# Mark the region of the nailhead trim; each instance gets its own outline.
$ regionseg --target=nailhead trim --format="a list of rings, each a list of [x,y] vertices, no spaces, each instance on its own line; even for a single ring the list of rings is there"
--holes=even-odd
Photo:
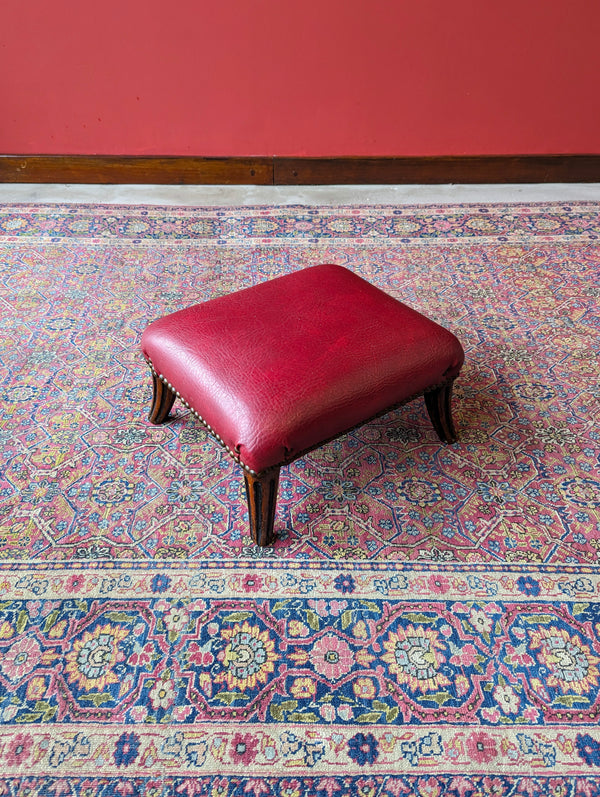
[[[145,359],[155,377],[161,380],[181,401],[210,432],[236,462],[247,472],[254,476],[259,475],[240,460],[239,454],[228,447],[222,439],[199,414],[179,394],[162,374],[158,374],[151,361],[150,359]],[[409,397],[362,421],[352,428],[358,428],[369,421],[388,413],[410,402],[414,399],[429,392],[433,392],[447,385],[451,386],[458,373]],[[339,434],[321,441],[317,445],[295,453],[294,459],[297,459],[315,448],[319,447],[337,438]],[[279,468],[280,464],[261,472],[261,476],[274,468]],[[353,430],[347,429],[344,434]],[[279,463],[284,464],[292,459]]]
[[[235,461],[245,470],[253,476],[257,475],[255,471],[242,462],[238,454],[229,447],[225,443],[221,437],[195,409],[188,403],[165,377],[157,372],[151,360],[147,359],[146,361],[154,376],[170,389],[188,410],[189,409],[192,413],[215,438]]]

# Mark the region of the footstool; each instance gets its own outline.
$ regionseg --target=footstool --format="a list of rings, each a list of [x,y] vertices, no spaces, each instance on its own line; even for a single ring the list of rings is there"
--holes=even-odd
[[[149,420],[156,425],[166,421],[175,398],[179,399],[242,467],[245,479],[251,535],[260,547],[272,542],[280,467],[373,418],[422,395],[435,430],[442,441],[455,442],[456,436],[450,410],[451,388],[465,358],[461,344],[452,333],[341,266],[326,264],[307,268],[171,314],[150,324],[142,334],[141,349],[153,375],[153,397]]]

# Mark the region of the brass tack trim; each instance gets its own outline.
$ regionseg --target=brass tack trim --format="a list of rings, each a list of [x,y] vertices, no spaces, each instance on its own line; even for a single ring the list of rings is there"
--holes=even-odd
[[[225,444],[223,440],[208,423],[180,394],[167,379],[165,376],[157,372],[151,360],[147,359],[146,361],[153,375],[159,379],[162,383],[168,387],[183,404],[203,425],[222,446],[232,458],[237,463],[245,470],[252,475],[255,476],[257,473],[241,461],[239,454],[233,451]]]

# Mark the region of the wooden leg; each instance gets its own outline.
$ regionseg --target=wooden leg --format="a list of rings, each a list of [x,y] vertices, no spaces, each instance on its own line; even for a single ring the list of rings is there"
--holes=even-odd
[[[175,394],[152,372],[153,386],[153,396],[152,403],[148,418],[151,423],[156,424],[162,424],[167,420],[171,409],[175,399]]]
[[[457,436],[451,413],[451,398],[453,382],[452,381],[435,390],[427,392],[424,395],[426,405],[429,416],[436,432],[441,440],[448,443],[456,442]]]
[[[272,543],[275,537],[273,528],[275,516],[279,476],[279,467],[262,474],[253,475],[244,470],[244,475],[248,504],[251,535],[256,544],[263,547]]]

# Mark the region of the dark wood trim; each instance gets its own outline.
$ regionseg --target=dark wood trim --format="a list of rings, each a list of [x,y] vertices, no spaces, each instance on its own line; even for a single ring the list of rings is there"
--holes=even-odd
[[[250,529],[253,540],[260,548],[270,544],[275,540],[274,528],[280,468],[273,468],[261,474],[252,474],[244,470],[244,477],[247,497]]]
[[[400,157],[380,158],[279,158],[275,160],[274,182],[281,185],[352,184],[449,184],[581,182],[600,182],[600,155],[525,155],[521,156]]]
[[[273,159],[269,157],[245,158],[156,157],[59,155],[27,155],[23,156],[1,155],[0,160],[0,182],[11,183],[75,183],[106,184],[242,184],[273,185]]]
[[[151,408],[149,412],[148,419],[152,424],[159,425],[165,423],[169,418],[169,414],[177,395],[171,390],[167,386],[158,376],[152,368],[151,372],[153,383],[153,395]]]
[[[452,391],[454,380],[452,380],[447,383],[430,391],[425,392],[424,397],[427,411],[433,426],[441,441],[451,444],[457,441],[457,435],[451,411],[451,403]]]
[[[231,157],[213,158],[191,157],[52,155],[0,155],[0,183],[180,184],[243,185],[394,184],[431,184],[600,182],[600,154],[584,155],[528,155],[409,157]]]

